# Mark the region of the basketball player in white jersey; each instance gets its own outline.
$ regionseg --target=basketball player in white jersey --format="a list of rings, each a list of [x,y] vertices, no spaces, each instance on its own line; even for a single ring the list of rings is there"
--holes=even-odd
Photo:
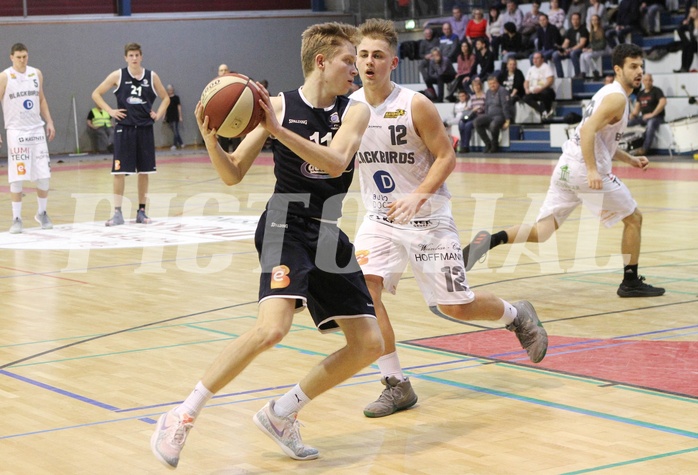
[[[541,362],[547,350],[547,336],[532,305],[525,300],[511,304],[487,292],[472,291],[467,284],[458,232],[451,213],[450,198],[445,182],[455,165],[455,154],[436,108],[425,96],[391,82],[390,74],[397,66],[397,34],[391,21],[371,19],[359,27],[362,39],[358,47],[357,66],[364,86],[349,97],[369,104],[371,118],[357,155],[362,195],[367,212],[355,240],[355,249],[372,297],[385,344],[385,350],[378,362],[384,389],[379,399],[365,407],[364,414],[368,417],[382,417],[410,407],[418,401],[408,378],[403,375],[396,350],[394,333],[381,297],[383,289],[395,294],[398,282],[406,266],[410,264],[422,294],[433,312],[450,319],[499,321],[516,334],[532,361]]]
[[[8,173],[13,215],[13,221],[9,231],[14,234],[23,232],[23,224],[21,216],[23,187],[23,181],[33,181],[37,189],[38,210],[34,219],[40,224],[42,229],[51,229],[53,225],[46,212],[49,188],[50,168],[47,141],[51,141],[55,136],[55,130],[43,89],[43,76],[40,70],[28,65],[28,51],[25,45],[16,42],[11,48],[10,59],[13,65],[0,73],[0,96],[2,100],[5,127],[7,132],[8,160]],[[3,140],[0,136],[0,147]]]
[[[644,283],[644,277],[638,275],[638,264],[640,251],[642,216],[628,189],[612,172],[612,159],[618,160],[644,170],[650,165],[646,156],[634,157],[617,147],[628,120],[628,95],[641,84],[643,73],[643,51],[635,44],[620,44],[613,50],[612,61],[616,80],[598,90],[585,109],[582,122],[577,126],[574,136],[563,143],[563,152],[553,173],[547,194],[534,225],[516,225],[491,236],[487,231],[480,231],[464,251],[467,271],[490,249],[500,244],[526,242],[545,242],[564,222],[573,210],[580,204],[587,206],[607,228],[621,221],[624,225],[621,246],[624,262],[624,278],[617,291],[619,297],[650,297],[663,295],[666,290]]]

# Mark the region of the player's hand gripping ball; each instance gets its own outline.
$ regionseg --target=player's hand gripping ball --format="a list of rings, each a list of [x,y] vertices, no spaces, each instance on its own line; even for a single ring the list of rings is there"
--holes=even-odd
[[[200,99],[204,111],[204,115],[209,117],[208,127],[216,130],[216,134],[224,137],[233,138],[245,135],[253,130],[263,118],[264,112],[258,101],[261,97],[257,85],[249,78],[241,74],[229,73],[214,79],[204,89]]]

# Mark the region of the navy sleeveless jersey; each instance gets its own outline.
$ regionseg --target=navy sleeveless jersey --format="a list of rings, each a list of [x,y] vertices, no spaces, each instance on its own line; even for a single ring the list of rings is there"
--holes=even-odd
[[[295,153],[275,139],[272,146],[274,161],[274,171],[276,179],[274,194],[268,203],[266,208],[301,216],[336,221],[341,215],[342,201],[352,181],[354,170],[353,159],[340,177],[334,178],[298,157]],[[347,97],[339,96],[332,107],[324,109],[315,108],[306,101],[300,89],[279,94],[284,102],[284,114],[282,123],[284,127],[306,139],[327,147],[341,125],[345,112],[350,101]]]
[[[117,109],[126,109],[126,118],[117,121],[117,125],[134,126],[148,126],[152,125],[154,121],[150,116],[150,112],[153,104],[158,97],[153,88],[152,79],[152,71],[144,69],[143,75],[140,79],[132,77],[129,72],[127,66],[121,70],[121,77],[119,86],[113,91],[117,99]]]

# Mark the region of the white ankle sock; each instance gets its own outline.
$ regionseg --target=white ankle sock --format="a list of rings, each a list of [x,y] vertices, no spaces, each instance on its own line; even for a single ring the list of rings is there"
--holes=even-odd
[[[405,377],[402,371],[398,355],[396,351],[389,354],[380,357],[377,362],[383,379],[392,376],[396,377],[400,381],[404,381]]]
[[[37,214],[41,214],[46,211],[48,198],[37,198],[38,205],[38,209]]]
[[[506,301],[501,299],[504,305],[504,313],[498,322],[507,325],[512,323],[518,314],[517,309],[513,305]]]
[[[276,401],[273,408],[276,415],[280,417],[286,417],[295,412],[299,412],[311,399],[301,390],[299,383]]]
[[[181,415],[185,413],[194,418],[196,418],[203,408],[213,395],[201,382],[198,382],[196,386],[192,392],[182,404],[175,409],[175,412]]]
[[[21,200],[20,202],[12,202],[13,220],[19,218],[21,219],[22,204]]]

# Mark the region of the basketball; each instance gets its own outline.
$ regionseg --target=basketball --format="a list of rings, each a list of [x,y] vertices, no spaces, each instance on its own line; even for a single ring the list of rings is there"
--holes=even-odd
[[[245,135],[253,130],[263,118],[264,111],[259,105],[260,94],[256,84],[245,75],[234,73],[229,73],[214,79],[204,89],[200,99],[204,111],[204,115],[209,117],[209,128],[216,129],[216,134],[224,137],[233,138]]]

